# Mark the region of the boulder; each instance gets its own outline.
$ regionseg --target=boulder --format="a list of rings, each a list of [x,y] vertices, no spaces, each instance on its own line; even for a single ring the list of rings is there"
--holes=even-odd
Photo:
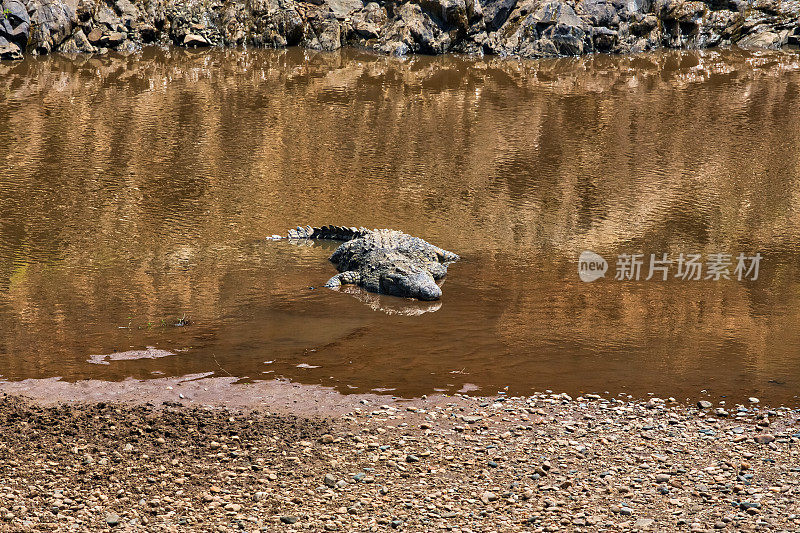
[[[325,4],[329,7],[331,12],[337,17],[335,18],[342,20],[363,8],[365,4],[360,0],[325,0]]]
[[[610,3],[603,0],[588,0],[579,4],[580,14],[584,15],[593,26],[612,28],[617,28],[621,20],[617,9]]]
[[[68,37],[72,34],[73,29],[77,23],[77,17],[75,11],[66,3],[55,0],[33,0],[28,7],[31,14],[30,18],[31,22],[30,45],[41,53],[48,53],[54,50]]]
[[[592,39],[589,25],[583,21],[569,5],[556,0],[552,0],[539,4],[533,13],[524,18],[515,33],[507,39],[507,49],[525,57],[542,57],[568,55],[578,55],[592,50]],[[515,18],[521,10],[526,10],[525,6],[519,6],[511,18]]]
[[[769,30],[747,35],[737,41],[736,45],[742,48],[761,49],[776,49],[781,48],[782,36],[778,33]]]
[[[443,53],[450,49],[451,41],[450,35],[444,31],[440,23],[436,21],[417,4],[411,3],[405,3],[396,10],[396,18],[388,26],[382,38],[380,50],[397,55],[403,55],[410,52],[433,54]]]
[[[518,0],[485,0],[481,3],[484,21],[487,31],[495,31],[501,28],[508,18],[510,14],[514,9]]]
[[[288,0],[249,0],[249,10],[248,17],[253,21],[250,33],[252,44],[259,46],[285,47],[300,44],[305,35],[305,27],[303,19],[296,9],[296,4]]]
[[[353,29],[357,34],[365,39],[370,39],[377,38],[384,32],[388,21],[388,17],[385,9],[375,2],[370,2],[360,11],[354,13],[352,20],[352,25]]]
[[[82,29],[78,29],[66,40],[59,46],[59,51],[63,53],[70,53],[74,54],[81,53],[92,53],[96,52],[96,48],[91,44]]]
[[[307,13],[308,26],[305,32],[305,39],[302,44],[307,48],[328,51],[332,51],[341,48],[342,34],[341,27],[337,18],[331,10],[326,5],[323,9],[311,10]]]
[[[605,27],[592,27],[591,30],[592,40],[595,51],[602,52],[609,52],[613,50],[617,44],[618,40],[618,32]]]
[[[445,26],[449,26],[455,28],[463,35],[467,33],[473,21],[477,19],[482,19],[482,10],[479,0],[419,0],[419,3],[423,10],[434,19],[442,22]]]
[[[5,54],[9,56],[15,55],[14,48],[7,45],[14,44],[20,53],[26,48],[30,33],[30,18],[24,4],[18,0],[4,0],[0,5],[4,14],[0,21],[0,38],[6,43],[1,45],[7,48]]]
[[[129,0],[116,0],[114,6],[116,11],[123,19],[126,18],[134,19],[138,16],[139,12],[138,8]]]

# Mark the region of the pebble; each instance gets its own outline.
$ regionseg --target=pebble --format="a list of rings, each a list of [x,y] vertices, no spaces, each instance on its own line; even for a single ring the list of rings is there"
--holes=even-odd
[[[493,502],[498,500],[498,496],[494,493],[490,491],[486,491],[481,494],[481,495],[480,499],[485,503]]]
[[[74,426],[49,422],[36,429],[44,449],[60,461],[49,461],[50,455],[37,455],[47,490],[16,488],[33,486],[19,474],[31,475],[24,458],[30,428],[21,424],[45,415],[9,417],[0,401],[0,414],[7,423],[4,479],[0,481],[0,517],[9,531],[41,529],[39,517],[59,523],[57,529],[68,530],[69,520],[102,520],[112,503],[126,508],[120,523],[148,531],[169,520],[188,530],[206,530],[209,523],[246,530],[270,531],[260,524],[270,516],[274,522],[313,531],[361,531],[399,529],[411,531],[661,531],[722,529],[778,531],[797,530],[795,492],[800,475],[790,435],[796,433],[800,411],[774,410],[769,434],[756,426],[765,410],[731,408],[734,418],[698,412],[696,407],[655,401],[639,402],[626,398],[568,400],[557,394],[499,401],[457,397],[438,400],[417,409],[380,409],[381,417],[357,410],[341,418],[298,429],[303,419],[260,418],[221,411],[198,431],[194,411],[183,411],[187,425],[164,424],[165,413],[148,411],[120,419],[113,413],[99,411]],[[103,427],[130,427],[138,454],[124,455],[125,446],[111,432],[83,430],[94,421]],[[77,427],[77,436],[41,428]],[[107,478],[95,479],[79,471],[103,470]],[[480,416],[481,424],[466,425],[463,415]],[[158,447],[156,437],[163,432],[167,444]],[[420,429],[428,421],[437,431]]]

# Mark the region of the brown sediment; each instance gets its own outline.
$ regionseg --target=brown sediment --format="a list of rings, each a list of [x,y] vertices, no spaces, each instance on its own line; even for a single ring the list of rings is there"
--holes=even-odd
[[[113,382],[98,380],[85,380],[74,382],[63,381],[57,378],[45,379],[31,379],[12,382],[0,382],[0,393],[26,397],[42,405],[80,404],[99,402],[139,405],[147,403],[160,405],[165,402],[191,407],[211,406],[235,409],[265,409],[272,412],[309,417],[337,416],[349,411],[361,399],[372,402],[395,403],[389,396],[375,394],[364,394],[345,396],[328,387],[304,385],[280,379],[239,384],[236,377],[210,377],[204,374],[184,376],[180,378],[129,379]]]

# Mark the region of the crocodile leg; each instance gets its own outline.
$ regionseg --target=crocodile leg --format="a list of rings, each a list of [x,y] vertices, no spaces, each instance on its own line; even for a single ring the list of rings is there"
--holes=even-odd
[[[332,288],[339,287],[344,284],[356,284],[360,281],[361,277],[360,273],[356,271],[346,271],[333,276],[325,285],[325,287]]]

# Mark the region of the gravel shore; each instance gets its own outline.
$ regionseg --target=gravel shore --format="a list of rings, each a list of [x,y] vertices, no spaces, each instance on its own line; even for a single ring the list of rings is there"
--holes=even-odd
[[[799,410],[759,406],[684,405],[654,398],[645,403],[628,399],[542,394],[524,398],[439,397],[384,403],[352,397],[352,412],[326,419],[208,406],[186,407],[174,402],[135,405],[98,403],[47,406],[11,395],[0,398],[0,527],[4,531],[96,531],[102,528],[131,531],[483,531],[799,531],[800,525]]]

